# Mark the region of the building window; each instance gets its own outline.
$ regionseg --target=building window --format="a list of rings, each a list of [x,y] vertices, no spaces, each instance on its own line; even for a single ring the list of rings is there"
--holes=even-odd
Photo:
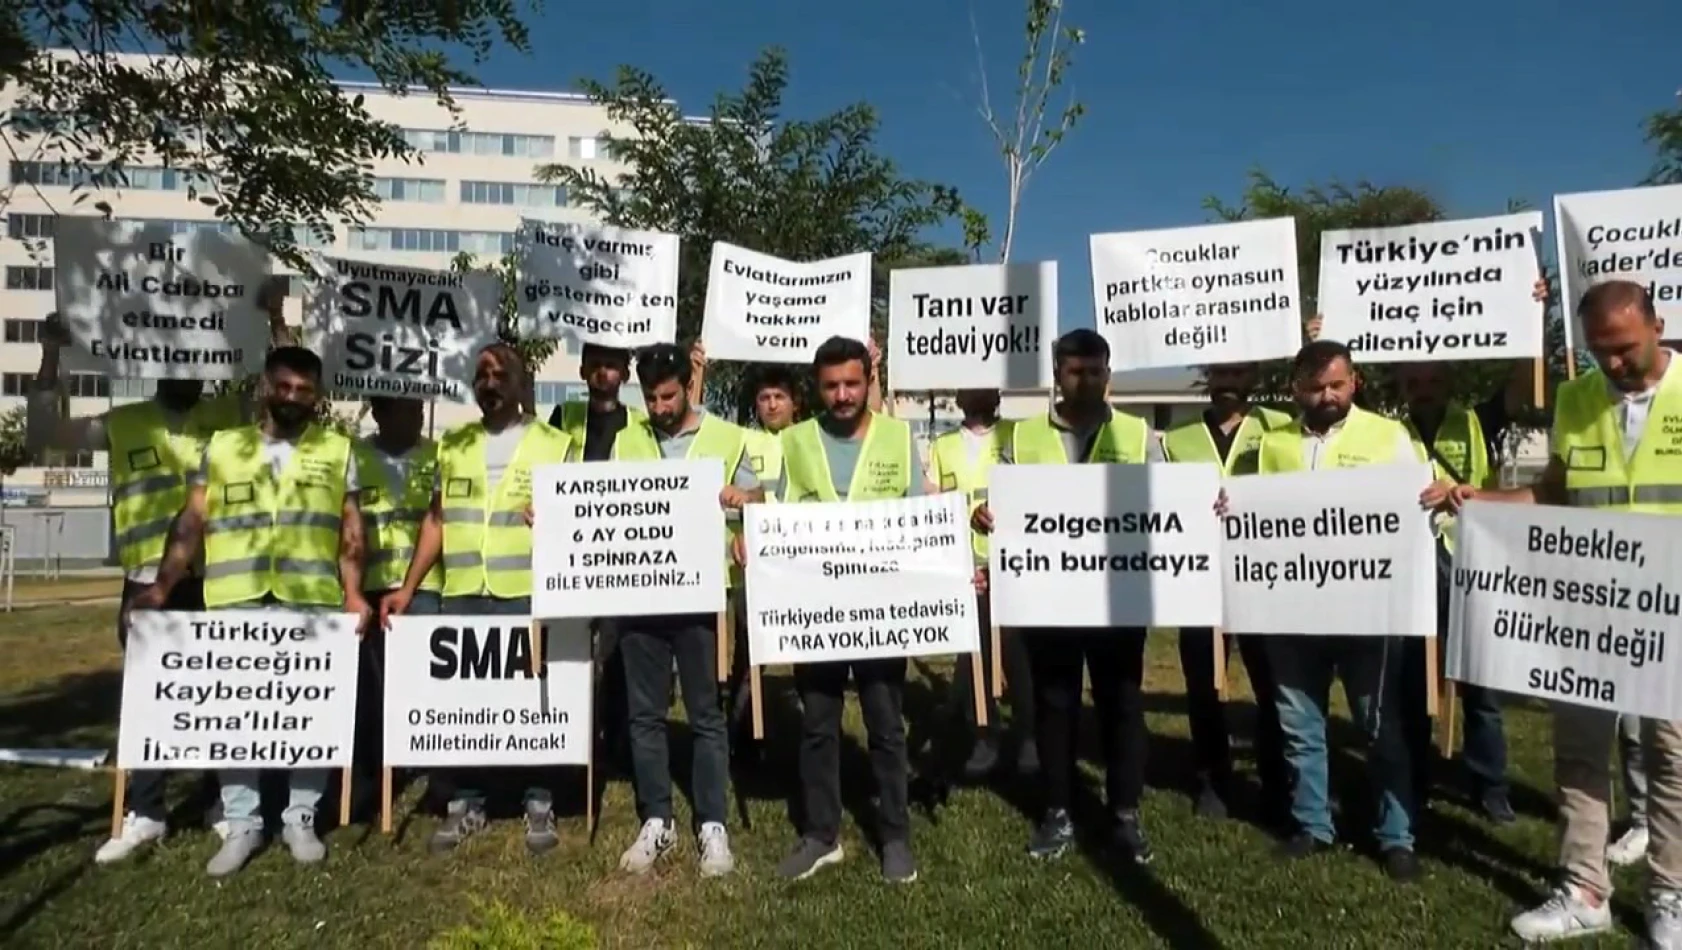
[[[547,136],[481,132],[459,130],[405,129],[402,134],[406,142],[416,150],[440,153],[527,158],[552,158],[554,154],[554,137]]]
[[[119,169],[107,166],[80,167],[63,162],[12,162],[10,168],[11,182],[52,187],[74,187],[125,188],[158,191],[186,191],[190,188],[211,190],[214,182],[209,176],[193,171],[151,166],[136,166]]]
[[[459,183],[460,202],[473,204],[508,205],[520,207],[563,207],[567,204],[566,189],[562,186],[528,183],[473,181],[464,180]]]
[[[4,322],[3,342],[10,343],[31,344],[39,342],[40,329],[44,321],[37,319],[8,318]]]
[[[54,288],[54,269],[50,267],[8,266],[5,272],[5,286],[6,290],[31,291],[48,291]]]
[[[111,394],[108,378],[104,374],[96,373],[70,373],[63,377],[64,390],[71,398],[109,398]]]
[[[6,372],[0,374],[0,395],[11,397],[20,396],[26,396],[32,389],[33,374]]]
[[[67,451],[52,449],[47,449],[42,451],[40,458],[41,467],[53,469],[90,469],[94,467],[94,453],[86,450]]]
[[[10,214],[7,216],[8,238],[17,239],[50,238],[54,232],[52,215],[29,214]]]
[[[411,178],[375,178],[373,191],[382,201],[400,201],[426,203],[441,203],[445,200],[446,182],[442,180]]]
[[[592,160],[610,157],[606,141],[602,136],[578,137],[569,137],[569,157],[575,160]]]
[[[156,379],[119,378],[110,381],[111,398],[118,400],[137,400],[150,399],[156,391]]]
[[[511,253],[514,247],[514,234],[506,232],[459,231],[434,229],[361,227],[351,229],[350,245],[353,250],[455,254],[464,251],[475,254],[496,255]]]

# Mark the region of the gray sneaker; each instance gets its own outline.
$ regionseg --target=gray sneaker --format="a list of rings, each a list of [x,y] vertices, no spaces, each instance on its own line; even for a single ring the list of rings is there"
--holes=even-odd
[[[555,849],[559,842],[550,800],[528,799],[525,806],[525,846],[532,855],[540,855]]]
[[[326,848],[315,832],[313,826],[313,815],[305,815],[296,823],[288,823],[283,827],[282,839],[288,848],[294,860],[302,864],[310,864],[322,861],[326,854]]]
[[[915,881],[918,875],[914,859],[907,840],[884,842],[881,855],[882,874],[885,880],[891,883],[910,883]]]
[[[465,839],[487,827],[488,820],[480,803],[466,801],[451,801],[448,806],[445,819],[430,837],[428,845],[431,853],[440,854],[455,850]]]
[[[1682,950],[1682,892],[1669,890],[1654,889],[1650,892],[1646,917],[1649,950]]]
[[[844,851],[839,842],[828,844],[812,839],[803,837],[792,852],[778,866],[777,875],[786,880],[803,880],[827,866],[839,863],[844,858]]]
[[[219,878],[231,875],[242,869],[256,851],[260,848],[263,841],[263,835],[260,827],[251,826],[232,829],[215,855],[207,862],[206,873],[212,877]]]

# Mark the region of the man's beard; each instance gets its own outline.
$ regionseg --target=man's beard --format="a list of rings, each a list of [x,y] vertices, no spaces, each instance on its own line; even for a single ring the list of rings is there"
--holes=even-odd
[[[300,427],[309,421],[313,415],[312,407],[292,402],[270,402],[267,408],[268,414],[275,424],[284,428],[293,429]]]
[[[1304,410],[1303,415],[1306,421],[1311,425],[1318,428],[1327,428],[1338,423],[1347,415],[1349,407],[1338,404],[1322,404]]]

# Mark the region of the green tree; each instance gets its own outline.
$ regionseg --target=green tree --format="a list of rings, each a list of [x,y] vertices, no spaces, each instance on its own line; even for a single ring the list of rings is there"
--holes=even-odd
[[[1322,232],[1330,230],[1399,226],[1441,220],[1447,216],[1437,198],[1424,190],[1405,186],[1379,186],[1363,180],[1352,185],[1337,181],[1295,189],[1283,186],[1260,170],[1251,172],[1248,187],[1235,205],[1212,196],[1205,200],[1205,208],[1223,222],[1293,216],[1296,222],[1299,280],[1304,322],[1316,314]],[[1457,365],[1454,380],[1456,397],[1470,403],[1480,402],[1505,387],[1515,371],[1511,361],[1473,361]],[[1393,410],[1400,405],[1400,397],[1384,364],[1362,366],[1365,400],[1372,407]],[[1556,304],[1551,304],[1545,321],[1550,379],[1562,378],[1564,347],[1562,327]],[[1279,360],[1263,366],[1262,389],[1270,398],[1281,399],[1288,391],[1288,363]],[[1521,202],[1509,202],[1506,212],[1525,210]],[[1535,418],[1525,417],[1520,425],[1535,425]]]
[[[717,95],[704,122],[686,118],[652,74],[630,66],[621,67],[612,85],[585,79],[581,87],[632,133],[608,144],[629,169],[613,181],[592,170],[552,164],[538,169],[539,178],[566,185],[572,198],[609,224],[676,233],[682,238],[678,304],[679,339],[698,338],[713,242],[724,241],[793,260],[813,260],[862,251],[873,252],[873,328],[880,338],[886,323],[887,270],[915,262],[966,259],[962,252],[943,253],[922,238],[926,231],[958,216],[964,207],[954,188],[902,176],[892,161],[877,152],[878,117],[868,104],[858,103],[812,120],[788,119],[783,114],[789,72],[784,52],[771,48],[755,59],[743,90]],[[742,418],[748,412],[744,365],[713,361],[707,372],[708,402],[716,408],[730,407]]]
[[[1682,183],[1682,103],[1669,109],[1658,112],[1649,117],[1645,123],[1646,140],[1654,147],[1657,154],[1654,165],[1643,183],[1651,185]]]
[[[451,269],[458,273],[489,273],[498,277],[501,288],[498,334],[502,340],[514,346],[521,354],[534,375],[556,350],[556,340],[519,339],[517,332],[518,310],[518,256],[512,253],[504,255],[500,260],[480,262],[469,252],[460,252],[452,260]]]
[[[5,131],[34,136],[42,154],[63,156],[85,189],[121,186],[125,168],[144,158],[192,175],[190,197],[214,208],[216,214],[299,266],[292,227],[305,225],[321,233],[333,223],[365,221],[376,199],[367,165],[375,159],[417,157],[398,127],[371,116],[361,95],[345,96],[334,82],[334,72],[366,73],[390,91],[423,90],[454,111],[447,87],[477,84],[455,60],[482,62],[499,42],[523,51],[529,44],[513,0],[427,0],[399,3],[346,2],[325,5],[309,0],[279,0],[267,3],[136,3],[37,0],[6,3],[0,19],[0,80],[19,82],[25,93],[4,123]],[[159,54],[150,60],[120,61],[111,55],[125,52]],[[48,55],[56,47],[69,55]]]

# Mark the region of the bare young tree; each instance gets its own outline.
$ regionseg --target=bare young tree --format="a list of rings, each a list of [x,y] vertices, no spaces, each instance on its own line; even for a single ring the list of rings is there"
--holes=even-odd
[[[1007,176],[1007,205],[998,249],[1000,262],[1008,262],[1016,235],[1019,206],[1028,181],[1084,115],[1085,107],[1071,94],[1061,111],[1047,115],[1051,97],[1059,90],[1072,64],[1073,50],[1085,41],[1084,30],[1063,24],[1063,0],[1025,0],[1025,50],[1016,70],[1013,108],[1003,114],[994,109],[980,29],[971,6],[970,17],[980,79],[979,112],[991,132],[1005,164]],[[980,257],[980,248],[990,240],[986,218],[971,208],[963,213],[966,243]]]

